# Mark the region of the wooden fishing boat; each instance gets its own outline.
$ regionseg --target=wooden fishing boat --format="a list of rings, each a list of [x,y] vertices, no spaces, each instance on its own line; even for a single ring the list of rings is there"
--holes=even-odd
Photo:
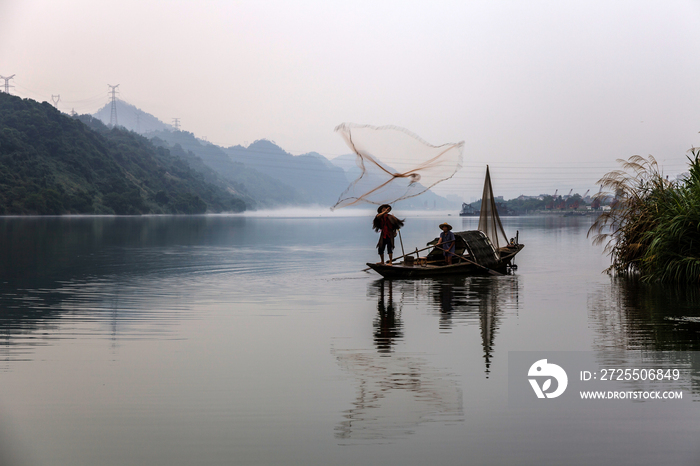
[[[488,238],[481,230],[454,232],[456,240],[455,256],[451,265],[446,264],[442,249],[434,247],[437,239],[430,242],[428,249],[432,249],[425,257],[419,257],[420,251],[398,258],[401,262],[395,260],[392,265],[367,262],[367,266],[386,278],[403,279],[408,279],[447,276],[492,275],[503,275],[513,266],[513,258],[523,249],[524,245],[515,243],[496,249]]]
[[[386,278],[417,278],[456,275],[500,275],[506,273],[510,268],[514,268],[513,259],[525,246],[518,241],[518,233],[509,241],[501,223],[493,193],[488,166],[487,165],[478,230],[455,232],[455,255],[452,259],[452,264],[447,264],[444,258],[444,251],[436,246],[438,239],[429,242],[427,247],[397,258],[392,265],[367,263],[368,267]],[[419,252],[431,249],[426,257],[419,257]],[[397,261],[403,259],[402,263]]]

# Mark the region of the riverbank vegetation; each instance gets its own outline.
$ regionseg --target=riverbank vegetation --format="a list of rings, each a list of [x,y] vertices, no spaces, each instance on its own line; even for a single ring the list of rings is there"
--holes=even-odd
[[[640,156],[634,156],[625,161],[620,160],[623,169],[608,173],[598,182],[615,197],[609,211],[603,212],[589,230],[589,235],[593,235],[594,244],[606,244],[605,250],[611,256],[612,264],[607,272],[635,277],[648,282],[681,283],[700,283],[700,148],[691,148],[689,152],[689,176],[675,181],[666,180],[653,156],[646,159]]]

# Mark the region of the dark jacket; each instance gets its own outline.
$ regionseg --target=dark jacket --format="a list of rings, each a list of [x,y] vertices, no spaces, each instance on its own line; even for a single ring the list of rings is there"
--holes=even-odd
[[[387,213],[385,215],[389,221],[390,225],[390,230],[391,234],[389,235],[391,240],[392,248],[394,247],[394,238],[396,235],[396,231],[400,229],[404,224],[404,220],[401,220],[392,215]],[[382,224],[381,219],[382,215],[376,215],[373,221],[373,227],[376,232],[380,232],[382,229]],[[379,239],[377,247],[380,247],[382,239],[381,233]]]

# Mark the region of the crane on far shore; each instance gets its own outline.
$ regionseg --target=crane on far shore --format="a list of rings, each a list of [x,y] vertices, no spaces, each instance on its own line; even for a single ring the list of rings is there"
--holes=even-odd
[[[571,208],[572,210],[576,210],[578,209],[580,205],[580,201],[585,199],[585,198],[588,194],[590,190],[591,189],[588,189],[583,196],[579,199],[577,199],[572,203]]]
[[[600,195],[602,191],[602,185],[601,185],[598,193],[594,198],[591,204],[592,209],[596,210],[600,208],[601,203],[600,199]]]
[[[554,204],[556,200],[558,191],[558,189],[556,189],[554,194],[552,198],[552,201],[545,206],[545,209],[550,210],[554,208]]]

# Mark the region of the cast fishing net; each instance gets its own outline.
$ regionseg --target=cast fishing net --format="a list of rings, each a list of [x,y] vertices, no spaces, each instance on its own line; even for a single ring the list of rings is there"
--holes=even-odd
[[[397,201],[417,196],[439,183],[452,177],[462,166],[463,142],[433,146],[406,129],[393,126],[378,127],[344,123],[335,128],[356,155],[356,163],[360,170],[359,175],[340,196],[337,203],[330,210],[354,205],[363,202],[377,205],[391,204]]]

